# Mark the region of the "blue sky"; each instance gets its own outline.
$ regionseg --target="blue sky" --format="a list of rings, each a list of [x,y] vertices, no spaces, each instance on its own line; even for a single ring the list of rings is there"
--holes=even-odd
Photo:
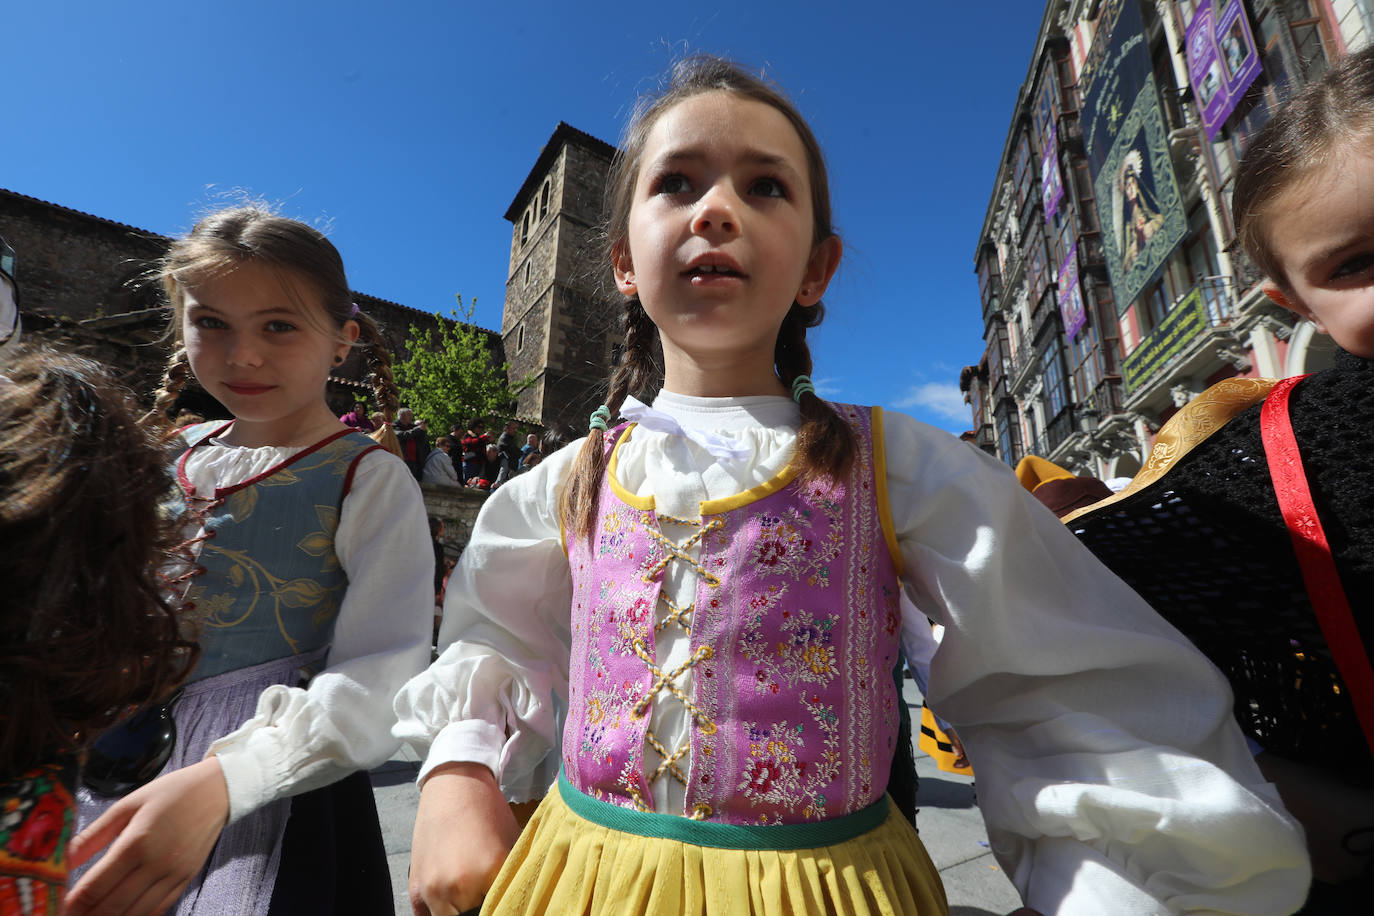
[[[448,310],[455,294],[477,299],[477,323],[499,329],[511,227],[502,216],[559,119],[614,143],[635,100],[685,51],[718,52],[765,71],[791,94],[813,126],[829,159],[836,224],[847,246],[824,325],[814,333],[815,379],[827,397],[898,408],[955,433],[971,422],[956,390],[959,368],[978,360],[983,346],[973,256],[1019,84],[1024,78],[1043,9],[1039,0],[990,0],[961,4],[858,2],[656,3],[453,0],[383,4],[338,0],[110,3],[46,1],[6,4],[0,38],[6,78],[0,91],[0,186],[162,234],[183,233],[204,211],[247,194],[276,203],[283,213],[325,227],[343,254],[353,288],[434,312]]]

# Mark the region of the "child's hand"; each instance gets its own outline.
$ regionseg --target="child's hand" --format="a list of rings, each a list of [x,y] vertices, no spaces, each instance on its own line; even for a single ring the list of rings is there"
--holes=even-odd
[[[491,771],[481,764],[453,763],[436,768],[424,782],[413,834],[409,889],[414,916],[448,916],[479,907],[521,831]]]
[[[213,757],[163,776],[121,799],[71,842],[68,857],[73,868],[84,863],[108,844],[108,853],[74,886],[65,903],[68,916],[97,913],[103,916],[155,916],[172,906],[190,881],[203,866],[229,816],[228,791],[218,759]]]

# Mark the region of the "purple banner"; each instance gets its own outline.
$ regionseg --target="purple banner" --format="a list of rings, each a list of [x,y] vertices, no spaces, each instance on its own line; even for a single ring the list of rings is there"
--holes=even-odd
[[[1045,146],[1042,162],[1042,198],[1046,223],[1051,224],[1064,195],[1057,155],[1057,126],[1051,124]]]
[[[1215,11],[1212,0],[1203,0],[1186,30],[1185,40],[1191,82],[1209,141],[1213,139],[1262,69],[1242,0],[1229,0],[1218,15]]]
[[[1058,280],[1058,302],[1066,335],[1071,342],[1086,324],[1086,312],[1080,290],[1075,242],[1070,248],[1063,262],[1059,267]]]

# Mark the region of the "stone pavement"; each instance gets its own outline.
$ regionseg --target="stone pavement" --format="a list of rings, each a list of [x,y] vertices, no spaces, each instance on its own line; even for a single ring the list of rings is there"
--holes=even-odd
[[[1003,916],[1020,905],[1017,894],[989,851],[984,825],[974,801],[973,779],[938,771],[931,759],[917,750],[916,759],[920,783],[918,798],[920,836],[943,879],[952,916]],[[412,828],[419,795],[414,783],[420,764],[415,754],[408,747],[400,749],[392,760],[370,772],[390,866],[397,916],[410,916],[406,887]],[[919,718],[920,694],[908,679],[905,699],[913,708],[913,716]]]

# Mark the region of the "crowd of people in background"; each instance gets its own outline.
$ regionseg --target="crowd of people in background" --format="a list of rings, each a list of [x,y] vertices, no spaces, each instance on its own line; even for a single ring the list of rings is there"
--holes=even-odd
[[[473,418],[464,429],[454,424],[448,434],[438,436],[431,446],[426,419],[416,420],[410,407],[401,407],[397,413],[394,429],[402,459],[421,483],[453,487],[465,487],[486,491],[495,490],[509,479],[538,465],[546,452],[545,438],[533,432],[521,433],[519,422],[507,420],[497,439],[493,441],[482,418]],[[378,427],[356,408],[342,415],[339,420],[346,425],[364,432],[371,432]],[[550,439],[558,448],[567,441],[562,435]]]

